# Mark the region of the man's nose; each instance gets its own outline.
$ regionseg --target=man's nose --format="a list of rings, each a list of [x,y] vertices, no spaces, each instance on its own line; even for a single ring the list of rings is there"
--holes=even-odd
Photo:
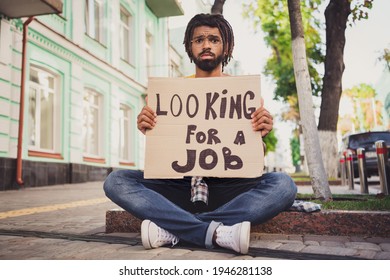
[[[210,48],[211,44],[208,38],[205,38],[203,44],[203,48]]]

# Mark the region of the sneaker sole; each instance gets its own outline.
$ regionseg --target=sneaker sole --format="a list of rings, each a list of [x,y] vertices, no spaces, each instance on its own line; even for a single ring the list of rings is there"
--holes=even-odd
[[[250,237],[250,233],[251,223],[247,221],[241,223],[240,234],[240,253],[243,254],[247,254],[249,249]]]
[[[149,220],[144,220],[141,225],[141,237],[142,243],[145,249],[151,249],[152,247],[150,243],[149,234],[149,227],[151,223],[151,221]]]

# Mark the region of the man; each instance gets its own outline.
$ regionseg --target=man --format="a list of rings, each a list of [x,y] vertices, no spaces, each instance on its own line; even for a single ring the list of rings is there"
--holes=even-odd
[[[155,248],[170,244],[174,245],[180,240],[208,248],[220,246],[245,255],[248,251],[250,238],[250,224],[261,224],[289,208],[293,204],[296,193],[296,186],[289,176],[283,173],[267,173],[258,178],[219,178],[185,177],[181,179],[144,179],[142,171],[132,170],[121,170],[110,173],[104,184],[104,190],[109,198],[124,209],[143,221],[141,227],[141,235],[143,246],[147,249]],[[184,45],[190,59],[196,66],[194,78],[205,77],[224,77],[223,68],[231,58],[234,45],[234,38],[232,29],[229,23],[220,15],[199,14],[192,18],[188,24],[185,34]],[[273,122],[272,116],[262,105],[253,113],[251,121],[254,130],[261,132],[262,138],[272,130]],[[138,116],[137,122],[139,130],[144,133],[158,125],[157,115],[150,107],[145,106]]]

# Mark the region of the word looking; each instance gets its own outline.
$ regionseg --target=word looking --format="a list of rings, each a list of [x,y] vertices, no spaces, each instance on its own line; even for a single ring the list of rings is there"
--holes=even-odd
[[[224,96],[229,92],[224,88],[222,95],[217,92],[210,92],[206,93],[206,100],[204,116],[205,120],[220,118],[227,118],[231,119],[235,118],[240,119],[244,117],[246,119],[250,119],[252,113],[257,109],[254,107],[248,107],[249,100],[253,100],[255,98],[255,94],[249,90],[244,94],[238,94],[229,98]],[[194,118],[199,112],[199,98],[194,94],[189,94],[183,102],[182,98],[177,94],[174,94],[170,101],[170,114],[174,117],[179,117],[185,109],[185,114],[190,118]],[[162,108],[160,98],[160,94],[156,93],[157,102],[156,113],[158,115],[168,115],[168,111],[166,108]]]

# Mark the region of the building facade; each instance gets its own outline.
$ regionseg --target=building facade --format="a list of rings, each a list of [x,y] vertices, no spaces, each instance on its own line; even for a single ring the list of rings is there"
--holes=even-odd
[[[144,105],[148,76],[172,76],[167,17],[183,14],[180,4],[175,0],[64,0],[62,13],[25,18],[10,18],[0,13],[0,191],[16,188],[103,180],[111,170],[119,168],[143,168],[144,139],[135,126],[137,114]]]

